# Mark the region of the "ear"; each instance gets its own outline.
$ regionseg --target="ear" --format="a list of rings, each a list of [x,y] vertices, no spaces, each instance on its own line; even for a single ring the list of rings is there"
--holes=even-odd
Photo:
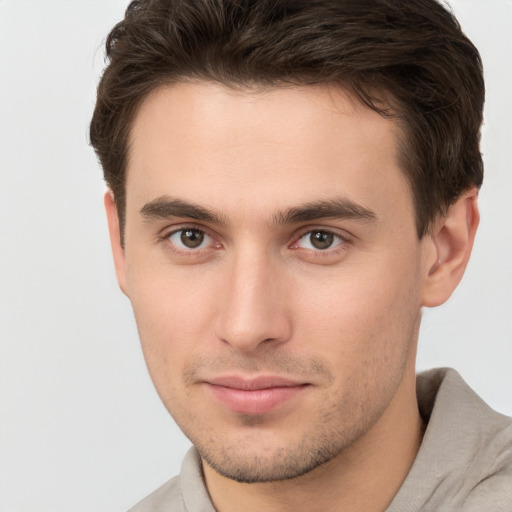
[[[430,234],[425,235],[424,243],[426,244],[428,257],[426,262],[422,300],[422,306],[433,307],[443,304],[451,295],[459,283],[463,275],[470,257],[476,232],[479,222],[479,215],[477,199],[478,192],[475,187],[462,194],[458,200],[449,207],[447,212],[435,224]]]
[[[119,219],[117,208],[112,191],[108,189],[104,196],[104,202],[108,223],[110,239],[112,249],[115,268],[118,282],[121,289],[125,295],[127,294],[126,279],[126,266],[125,253],[121,243],[121,235]]]

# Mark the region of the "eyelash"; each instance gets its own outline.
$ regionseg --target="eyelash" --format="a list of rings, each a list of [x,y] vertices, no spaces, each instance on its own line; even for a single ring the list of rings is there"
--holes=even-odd
[[[330,229],[306,227],[296,236],[294,236],[293,242],[287,246],[290,250],[304,251],[317,258],[333,256],[337,255],[347,250],[348,246],[353,244],[353,241],[348,234],[342,234]],[[203,256],[205,252],[213,248],[218,249],[222,247],[221,243],[215,241],[215,237],[202,227],[191,225],[183,225],[164,233],[158,238],[158,242],[164,243],[175,253],[189,257],[199,257]],[[177,245],[170,240],[172,236],[189,230],[208,237],[210,237],[215,243],[204,248],[191,248],[185,249],[177,247]],[[302,248],[298,245],[305,237],[310,236],[315,233],[321,233],[325,235],[332,236],[337,243],[334,247],[328,247],[324,249],[314,249]]]
[[[159,236],[158,241],[170,247],[176,253],[191,257],[203,255],[204,252],[212,248],[211,245],[204,248],[179,248],[176,244],[171,241],[171,236],[188,231],[194,231],[195,233],[203,235],[215,241],[215,237],[209,234],[205,229],[192,225],[185,225],[174,229]],[[215,243],[216,248],[220,248],[222,244],[218,243]]]
[[[295,240],[289,247],[293,250],[303,250],[316,257],[327,257],[336,255],[347,250],[347,246],[352,244],[353,240],[346,234],[341,234],[333,230],[324,228],[312,228],[308,227],[307,230],[303,230]],[[315,233],[320,233],[324,235],[332,236],[336,244],[334,247],[328,247],[324,249],[314,248],[310,249],[298,247],[299,242],[307,237],[311,237]]]

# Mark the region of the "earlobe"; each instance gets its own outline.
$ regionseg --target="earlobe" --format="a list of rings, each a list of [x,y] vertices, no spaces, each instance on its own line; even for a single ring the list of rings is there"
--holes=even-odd
[[[426,264],[422,297],[422,306],[433,307],[443,304],[451,295],[459,283],[463,275],[470,257],[479,220],[479,215],[477,199],[478,193],[477,188],[472,188],[461,195],[459,199],[449,207],[445,215],[438,220],[433,227],[431,234],[426,235],[425,243],[429,245],[428,257]]]
[[[122,247],[120,225],[116,203],[112,192],[109,188],[104,195],[104,203],[107,217],[110,239],[117,279],[120,287],[124,294],[127,295],[126,278],[126,265],[124,248]]]

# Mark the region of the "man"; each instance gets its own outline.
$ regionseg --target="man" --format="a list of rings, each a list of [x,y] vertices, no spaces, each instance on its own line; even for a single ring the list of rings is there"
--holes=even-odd
[[[451,14],[433,0],[299,1],[153,0],[133,2],[106,42],[110,62],[100,82],[90,138],[100,158],[109,188],[105,200],[118,282],[132,303],[148,368],[164,405],[195,446],[184,460],[181,474],[134,507],[135,511],[291,510],[298,511],[510,510],[512,506],[512,422],[489,409],[452,370],[436,370],[415,378],[415,357],[422,308],[444,304],[459,283],[468,261],[479,219],[477,196],[483,177],[479,141],[484,92],[480,57]]]

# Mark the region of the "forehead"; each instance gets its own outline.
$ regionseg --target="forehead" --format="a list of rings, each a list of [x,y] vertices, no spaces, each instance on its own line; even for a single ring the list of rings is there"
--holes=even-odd
[[[138,208],[162,195],[184,198],[209,207],[233,208],[238,210],[279,209],[314,200],[328,198],[334,194],[348,196],[361,204],[378,202],[385,196],[394,196],[410,205],[409,189],[399,167],[398,150],[399,128],[395,123],[378,115],[345,90],[335,86],[278,87],[237,90],[220,85],[200,82],[178,84],[156,90],[144,100],[136,116],[131,134],[130,155],[127,173],[127,206]]]

